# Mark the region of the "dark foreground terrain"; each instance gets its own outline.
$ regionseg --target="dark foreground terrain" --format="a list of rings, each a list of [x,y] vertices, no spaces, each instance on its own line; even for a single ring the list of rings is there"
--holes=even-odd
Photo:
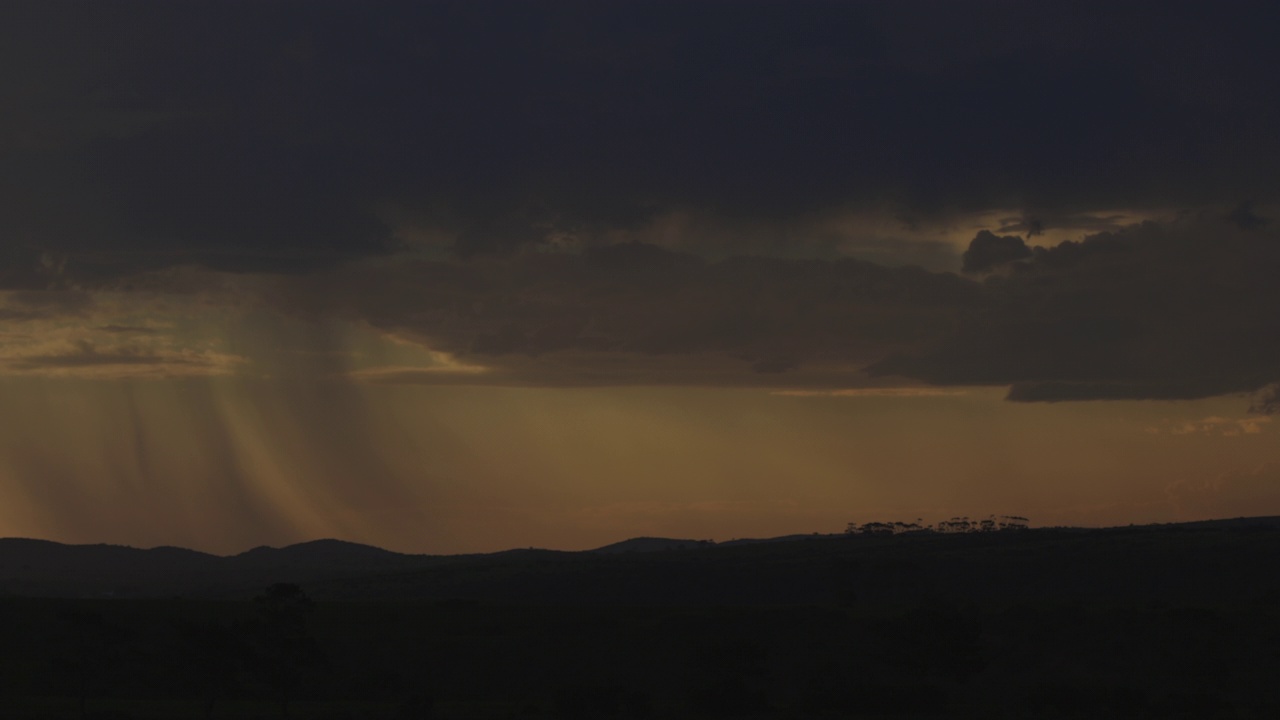
[[[528,551],[450,558],[399,555],[346,543],[324,542],[222,558],[173,549],[149,550],[0,540],[0,718],[949,718],[1280,718],[1280,520],[1253,520],[1096,530],[1044,529],[988,533],[794,538],[784,541],[718,545],[645,540],[589,554]]]

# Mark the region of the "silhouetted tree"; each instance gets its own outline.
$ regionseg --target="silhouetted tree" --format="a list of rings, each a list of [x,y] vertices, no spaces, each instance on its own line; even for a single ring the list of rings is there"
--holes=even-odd
[[[962,533],[975,531],[976,525],[967,517],[959,516],[938,523],[937,528],[939,532],[950,533]]]
[[[921,524],[921,518],[912,523],[898,521],[888,522],[848,523],[845,533],[853,535],[877,535],[898,534],[910,532],[926,532],[959,533],[988,532],[1027,529],[1029,520],[1019,516],[999,516],[991,515],[984,519],[976,521],[964,516],[959,516],[940,522],[935,526]]]
[[[923,531],[930,528],[919,524],[919,520],[916,522],[910,523],[898,521],[890,522],[870,522],[863,524],[849,523],[845,532],[849,534],[870,535],[878,535],[899,534],[908,532]]]
[[[995,519],[999,530],[1023,530],[1028,528],[1029,521],[1026,517],[1016,516],[1001,516]]]

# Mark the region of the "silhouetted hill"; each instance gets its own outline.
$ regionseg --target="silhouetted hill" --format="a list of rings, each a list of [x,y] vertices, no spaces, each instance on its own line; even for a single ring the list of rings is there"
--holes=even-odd
[[[640,552],[652,552],[672,550],[683,550],[698,547],[714,545],[714,541],[706,540],[696,540],[643,537],[639,537],[608,545],[589,551],[598,554],[610,554]]]
[[[745,545],[767,543],[787,542],[803,540],[812,540],[822,538],[828,538],[839,537],[842,535],[830,534],[811,533],[809,534],[798,534],[768,538],[739,538],[717,543],[722,546]]]
[[[261,546],[227,559],[236,565],[264,570],[323,571],[327,570],[393,567],[417,556],[402,554],[367,545],[331,539],[322,539],[279,548]]]
[[[646,552],[504,554],[473,557],[405,571],[334,579],[309,586],[313,596],[340,599],[468,600],[493,603],[691,605],[842,604],[856,600],[889,605],[928,598],[987,603],[1030,600],[1127,602],[1252,600],[1280,595],[1280,581],[1268,569],[1280,559],[1280,518],[1251,518],[1231,521],[1098,529],[1054,528],[971,534],[912,533],[894,536],[803,535],[783,541],[684,545]],[[653,539],[640,539],[639,547],[653,547]]]
[[[855,600],[887,603],[930,597],[981,602],[1041,599],[1098,601],[1203,600],[1280,598],[1280,579],[1271,570],[1280,559],[1280,518],[1269,517],[1101,529],[1052,528],[969,534],[912,533],[894,536],[806,535],[763,541],[713,542],[657,538],[636,538],[589,551],[513,550],[499,553],[453,556],[408,555],[339,540],[322,540],[278,548],[261,547],[227,558],[169,546],[147,550],[107,545],[68,545],[31,539],[0,539],[0,594],[59,597],[249,597],[274,582],[297,582],[318,599],[371,600],[462,600],[491,603],[580,604],[841,604]]]
[[[199,585],[202,578],[214,570],[222,558],[182,548],[164,547],[147,550],[105,544],[74,546],[39,540],[0,538],[0,591],[9,594],[62,596],[151,594],[163,588]]]
[[[310,581],[404,567],[406,561],[422,560],[426,557],[405,555],[370,546],[335,540],[321,540],[281,548],[259,547],[235,556],[223,557],[175,547],[147,549],[108,545],[68,545],[42,540],[0,538],[0,593],[14,595],[69,597],[134,597],[175,595],[216,596],[259,590],[267,584],[280,581]]]

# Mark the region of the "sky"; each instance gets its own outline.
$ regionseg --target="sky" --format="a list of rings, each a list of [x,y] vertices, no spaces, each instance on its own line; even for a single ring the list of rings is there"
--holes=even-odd
[[[724,540],[841,530],[851,522],[1022,515],[1034,525],[1104,526],[1280,513],[1280,134],[1276,3],[1230,2],[1186,8],[1163,3],[688,0],[373,2],[17,0],[0,9],[0,536],[194,548],[223,554],[332,536],[408,552],[465,553],[529,546],[581,550],[639,535]]]

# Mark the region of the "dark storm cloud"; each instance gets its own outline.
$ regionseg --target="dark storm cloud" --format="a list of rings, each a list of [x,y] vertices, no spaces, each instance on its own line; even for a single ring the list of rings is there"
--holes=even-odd
[[[984,229],[978,233],[962,257],[963,261],[962,271],[968,273],[981,273],[1002,265],[1031,256],[1031,251],[1020,236],[998,236]]]
[[[63,269],[62,263],[49,254],[41,252],[30,246],[9,245],[0,240],[0,290],[30,290],[35,291],[52,289],[61,285],[60,279]]]
[[[982,282],[911,268],[887,268],[866,262],[740,257],[714,262],[648,245],[628,244],[588,249],[584,254],[528,254],[504,258],[380,265],[300,279],[272,302],[297,311],[358,319],[492,372],[476,375],[392,369],[375,377],[382,382],[450,382],[514,384],[683,384],[841,387],[865,383],[864,369],[882,382],[923,382],[940,386],[1005,385],[1012,401],[1183,399],[1259,391],[1280,378],[1280,235],[1268,230],[1241,230],[1218,210],[1163,223],[1148,222],[1048,247],[1022,248],[1023,259],[1001,258],[1005,271]],[[1269,412],[1277,404],[1263,389],[1254,407]]]
[[[982,286],[951,274],[933,274],[917,268],[888,268],[855,260],[829,261],[739,257],[713,262],[649,245],[625,244],[590,249],[582,254],[529,254],[505,258],[410,263],[357,268],[299,279],[271,301],[295,311],[361,319],[390,332],[420,339],[432,348],[502,372],[491,378],[464,378],[479,382],[524,378],[534,383],[566,384],[699,382],[711,384],[809,382],[796,374],[840,369],[847,383],[860,367],[889,353],[917,350],[952,331],[958,312],[980,300]],[[842,382],[839,373],[823,376],[830,382]]]
[[[7,4],[0,12],[0,82],[10,108],[0,120],[0,212],[4,246],[92,255],[107,275],[129,267],[197,263],[228,270],[304,271],[396,249],[377,210],[391,205],[431,216],[468,256],[541,243],[557,232],[595,238],[672,209],[698,209],[740,220],[790,218],[832,207],[893,205],[914,216],[1025,205],[1048,217],[1111,208],[1220,203],[1276,196],[1280,109],[1272,75],[1280,10],[1274,3],[1238,3],[1212,12],[1139,4],[766,2],[99,2],[51,0]]]
[[[0,320],[9,321],[25,321],[59,317],[81,317],[93,306],[93,301],[89,293],[73,291],[19,290],[5,294],[0,301]]]
[[[1251,230],[1260,229],[1266,226],[1271,221],[1269,219],[1261,216],[1255,212],[1253,201],[1245,201],[1235,208],[1227,217],[1228,220],[1240,228],[1246,230]]]
[[[1280,412],[1280,383],[1272,383],[1256,390],[1253,400],[1249,411],[1257,413],[1275,414]]]
[[[1127,224],[1125,216],[1120,214],[1101,215],[1083,214],[1049,215],[1041,214],[1035,217],[1003,218],[996,233],[1008,233],[1023,234],[1029,238],[1042,235],[1046,229],[1058,229],[1083,230],[1095,233],[1101,231],[1118,230]]]
[[[109,324],[97,327],[94,329],[104,332],[115,334],[133,334],[148,335],[155,334],[159,331],[154,328],[139,326],[127,325]]]
[[[176,366],[202,364],[198,359],[156,354],[137,348],[118,348],[103,352],[88,341],[81,341],[66,352],[57,354],[26,356],[8,363],[11,369],[25,371],[75,368],[79,369],[108,366]]]
[[[28,309],[34,313],[45,315],[56,315],[81,314],[92,305],[92,298],[88,293],[77,291],[56,291],[24,290],[7,294],[6,299],[9,305]]]
[[[1026,401],[1165,398],[1180,399],[1256,391],[1280,377],[1280,236],[1258,230],[1244,230],[1215,214],[1166,223],[1147,223],[1047,248],[1035,248],[1030,259],[1013,263],[1012,273],[987,280],[982,306],[959,322],[959,332],[940,340],[925,354],[890,358],[871,367],[873,373],[903,375],[943,385],[1011,384],[1009,400]],[[1260,410],[1275,409],[1265,398],[1254,403]]]
[[[49,0],[0,7],[0,87],[11,110],[0,115],[0,289],[49,292],[145,288],[179,265],[284,276],[276,302],[298,311],[352,317],[516,377],[660,382],[674,374],[710,382],[730,363],[757,382],[780,382],[817,368],[855,366],[940,384],[1008,384],[1012,399],[1193,396],[1255,389],[1276,378],[1280,324],[1275,231],[1264,210],[1280,196],[1280,95],[1274,83],[1280,4],[1243,2],[1210,10],[1140,3],[866,2],[96,2]],[[1012,213],[970,245],[967,270],[1001,270],[986,281],[829,258],[839,253],[953,262],[944,239],[911,236],[912,251],[887,232],[861,241],[814,220],[873,210],[915,226],[997,210]],[[617,239],[673,216],[718,218],[714,240],[675,243],[687,253]],[[422,262],[408,231],[425,228],[449,241],[454,258]],[[1068,230],[1093,233],[1082,241],[1028,249],[1026,240]],[[1125,218],[1188,210],[1177,222],[1121,228]],[[27,307],[7,304],[13,319],[74,312]]]

